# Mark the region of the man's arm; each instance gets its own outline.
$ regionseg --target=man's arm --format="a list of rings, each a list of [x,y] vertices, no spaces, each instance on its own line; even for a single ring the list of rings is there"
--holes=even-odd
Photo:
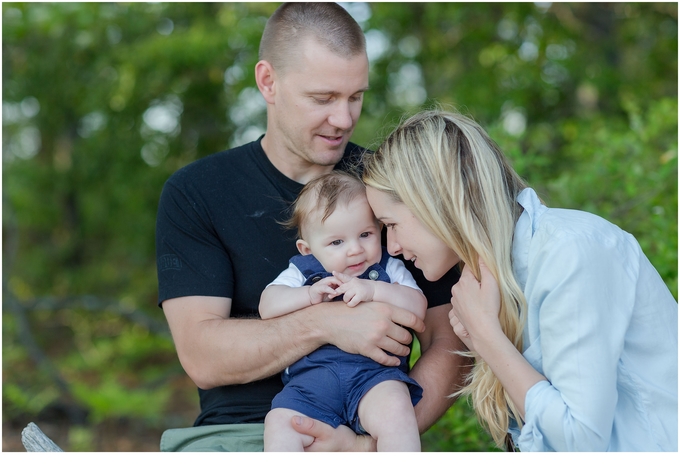
[[[445,304],[428,309],[425,319],[426,328],[424,332],[417,334],[421,349],[421,355],[410,372],[410,376],[416,380],[424,390],[423,397],[415,408],[419,429],[421,434],[431,427],[448,409],[455,402],[455,398],[447,398],[448,396],[462,388],[466,375],[470,370],[472,359],[453,353],[453,351],[466,350],[465,344],[455,335],[450,325],[448,314],[451,309],[451,304]]]
[[[386,365],[397,365],[398,358],[386,354],[385,350],[397,355],[407,355],[411,335],[402,325],[417,331],[424,331],[424,322],[411,312],[385,304],[375,302],[350,308],[340,302],[323,303],[283,316],[267,320],[230,318],[231,298],[191,296],[166,300],[162,304],[182,366],[199,388],[208,389],[223,385],[247,383],[274,375],[300,358],[324,344],[333,344],[347,352],[364,355]]]

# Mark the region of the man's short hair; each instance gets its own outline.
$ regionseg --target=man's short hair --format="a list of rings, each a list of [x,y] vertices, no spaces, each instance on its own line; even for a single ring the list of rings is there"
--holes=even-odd
[[[351,58],[366,51],[365,37],[361,28],[358,24],[344,8],[335,3],[284,3],[274,12],[267,22],[262,37],[259,50],[259,59],[268,61],[280,74],[289,66],[294,65],[301,49],[302,41],[312,38],[338,56],[345,58]]]

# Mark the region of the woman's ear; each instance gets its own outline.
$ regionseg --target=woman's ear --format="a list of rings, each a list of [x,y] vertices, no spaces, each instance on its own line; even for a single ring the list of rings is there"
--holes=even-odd
[[[275,71],[270,63],[264,60],[260,60],[255,67],[255,78],[257,86],[267,103],[274,104],[276,77]]]
[[[307,255],[311,254],[311,250],[308,244],[305,240],[299,238],[296,242],[296,246],[301,255]]]

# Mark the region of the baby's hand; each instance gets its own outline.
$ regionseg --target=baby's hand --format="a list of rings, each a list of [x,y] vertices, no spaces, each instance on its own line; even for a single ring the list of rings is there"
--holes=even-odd
[[[309,291],[310,301],[313,306],[319,303],[328,301],[339,295],[336,289],[340,284],[334,277],[327,277],[322,279],[311,285]]]
[[[335,288],[335,290],[339,296],[344,294],[344,300],[349,307],[354,307],[363,301],[367,302],[373,300],[375,289],[375,281],[366,280],[353,277],[333,271],[333,276],[343,283]]]

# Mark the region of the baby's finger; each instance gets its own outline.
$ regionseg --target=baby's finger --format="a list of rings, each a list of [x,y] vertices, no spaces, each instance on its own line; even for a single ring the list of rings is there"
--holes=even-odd
[[[359,304],[360,303],[359,296],[355,295],[351,296],[351,297],[349,300],[347,299],[348,295],[345,295],[345,301],[348,307],[353,307]]]
[[[317,282],[317,284],[330,286],[334,288],[342,284],[342,283],[335,278],[333,277],[327,277]]]
[[[341,284],[335,288],[335,291],[339,294],[343,294],[347,292],[349,289],[351,287],[347,284]]]
[[[340,282],[344,283],[348,282],[352,280],[352,277],[343,273],[335,271],[332,271],[333,276],[337,278]]]

